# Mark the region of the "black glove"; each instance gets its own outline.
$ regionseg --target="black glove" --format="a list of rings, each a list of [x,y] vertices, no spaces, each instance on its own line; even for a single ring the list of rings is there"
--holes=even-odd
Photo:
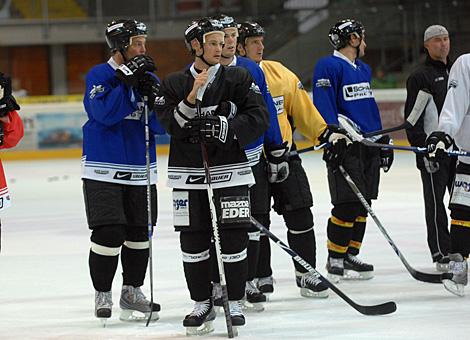
[[[428,154],[426,156],[428,159],[439,162],[439,160],[443,159],[446,155],[445,151],[450,148],[453,144],[453,139],[449,135],[444,132],[440,131],[435,131],[430,134],[427,138],[425,143],[428,150],[427,149]]]
[[[222,101],[218,106],[215,112],[216,115],[227,117],[228,121],[234,118],[237,112],[237,108],[236,104],[230,101]]]
[[[139,55],[134,57],[128,61],[120,65],[116,70],[116,76],[128,86],[137,86],[140,79],[144,76],[146,72],[154,72],[156,69],[153,59],[149,56],[145,55]]]
[[[137,90],[141,96],[147,96],[147,102],[149,110],[153,110],[155,105],[155,101],[159,93],[160,89],[160,85],[155,77],[148,73],[143,75],[142,79],[140,79],[138,83]]]
[[[272,146],[267,150],[266,155],[268,163],[267,174],[268,172],[268,181],[271,183],[279,183],[284,181],[288,177],[289,173],[288,153],[289,149],[287,141],[282,144],[273,146]]]
[[[423,156],[423,162],[425,170],[429,173],[432,174],[438,171],[440,168],[439,162],[435,161],[436,160],[431,160],[426,157]]]
[[[19,110],[20,108],[12,94],[11,78],[6,76],[2,73],[0,73],[0,117],[6,116],[9,112],[15,110]]]
[[[185,124],[184,128],[188,129],[190,134],[190,141],[193,143],[203,142],[210,143],[217,143],[225,147],[231,144],[234,138],[234,134],[230,128],[226,117],[220,116],[206,116],[204,117],[197,117],[192,119]]]
[[[335,168],[342,163],[342,161],[346,153],[346,151],[349,145],[352,144],[351,140],[349,139],[345,130],[336,125],[328,125],[325,130],[319,138],[320,143],[330,143],[324,150],[323,159],[327,164],[329,166]]]
[[[394,158],[394,153],[393,149],[384,148],[380,148],[380,166],[383,170],[385,173],[389,171],[392,165]],[[388,135],[385,135],[378,139],[376,143],[393,145],[393,140]]]

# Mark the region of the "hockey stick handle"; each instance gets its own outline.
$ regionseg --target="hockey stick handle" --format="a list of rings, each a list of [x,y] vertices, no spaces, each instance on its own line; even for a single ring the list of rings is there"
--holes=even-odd
[[[392,132],[397,131],[404,129],[406,129],[413,126],[408,122],[406,122],[398,126],[385,129],[371,132],[365,133],[362,135],[365,137],[371,137]]]
[[[273,241],[282,249],[291,256],[291,257],[311,274],[322,281],[326,285],[345,301],[352,307],[362,314],[367,315],[383,315],[392,313],[396,311],[396,304],[393,302],[387,302],[382,304],[369,306],[360,305],[353,301],[348,296],[322,275],[298,254],[258,221],[252,217],[250,219],[252,224],[263,233],[269,237]]]
[[[398,150],[412,151],[412,152],[424,154],[428,153],[428,149],[425,147],[405,146],[401,146],[389,144],[376,143],[374,142],[369,141],[365,142],[362,142],[366,145],[371,147],[375,147],[387,149]],[[450,156],[454,156],[457,157],[459,156],[470,157],[470,152],[465,150],[446,150],[445,153]]]
[[[288,153],[288,157],[291,157],[296,156],[303,153],[311,151],[316,151],[324,148],[328,146],[330,144],[328,143],[324,143],[317,145],[308,147],[303,149],[295,150]]]

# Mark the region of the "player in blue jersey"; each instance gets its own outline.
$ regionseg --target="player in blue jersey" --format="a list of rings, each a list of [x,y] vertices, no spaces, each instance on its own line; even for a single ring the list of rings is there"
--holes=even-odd
[[[89,120],[83,125],[83,146],[82,169],[83,188],[88,225],[91,230],[91,247],[89,255],[89,265],[91,278],[95,289],[95,316],[103,320],[111,317],[112,303],[112,283],[118,264],[119,252],[123,271],[123,284],[120,301],[122,311],[121,320],[135,319],[134,311],[147,316],[150,312],[150,303],[141,290],[145,278],[149,254],[149,246],[147,226],[147,205],[146,186],[147,182],[145,138],[143,117],[144,103],[144,96],[148,97],[148,108],[150,112],[150,147],[152,206],[152,225],[155,225],[157,214],[155,134],[164,132],[157,122],[153,109],[158,93],[158,80],[153,73],[155,66],[152,59],[145,55],[146,51],[145,47],[147,30],[143,23],[132,20],[118,20],[110,23],[105,31],[106,40],[111,52],[111,57],[107,62],[94,66],[87,74],[84,104]],[[158,319],[159,304],[153,304],[152,320]]]
[[[365,54],[365,30],[360,22],[350,19],[337,22],[330,30],[329,39],[335,50],[333,55],[320,59],[315,67],[313,78],[313,102],[328,124],[338,124],[338,115],[342,115],[349,119],[361,133],[379,130],[382,128],[380,114],[370,86],[371,76],[370,67],[359,59]],[[327,229],[329,255],[327,264],[327,268],[330,278],[337,282],[342,278],[361,279],[369,279],[373,277],[373,266],[363,262],[357,257],[364,237],[367,213],[338,170],[338,159],[331,163],[330,150],[326,149],[323,157],[327,161],[329,188],[333,206]],[[393,162],[393,151],[384,149],[368,148],[357,142],[348,147],[348,151],[340,162],[351,176],[369,203],[378,196],[380,168],[387,172]],[[383,136],[378,140],[383,143],[389,143],[390,137]]]
[[[288,149],[287,142],[283,143],[275,105],[269,92],[263,71],[255,62],[247,58],[235,55],[238,35],[237,23],[232,17],[221,14],[213,18],[219,20],[224,27],[225,37],[225,44],[221,56],[221,64],[225,66],[236,66],[246,68],[253,78],[260,89],[270,115],[269,127],[265,134],[245,148],[245,152],[252,168],[256,183],[250,189],[250,200],[252,216],[264,226],[269,225],[270,200],[269,183],[279,183],[285,180],[289,173],[289,166],[287,160],[287,153]],[[258,262],[260,239],[260,232],[254,225],[248,232],[249,237],[248,256],[249,267],[245,293],[245,298],[248,308],[252,305],[255,310],[263,310],[262,303],[266,301],[266,296],[259,291],[254,281]]]

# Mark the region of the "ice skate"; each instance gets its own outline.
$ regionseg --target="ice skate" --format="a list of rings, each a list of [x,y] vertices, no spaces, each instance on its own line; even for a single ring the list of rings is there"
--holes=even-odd
[[[214,330],[213,325],[213,320],[215,319],[216,315],[211,299],[209,299],[199,302],[195,302],[194,309],[190,314],[186,315],[183,321],[183,326],[186,327],[186,336],[203,335],[208,334]]]
[[[120,317],[120,321],[140,321],[147,320],[151,312],[150,307],[150,302],[145,296],[141,290],[140,287],[136,287],[124,285],[122,288],[120,302],[120,308],[122,309]],[[160,304],[153,303],[153,308],[152,312],[151,321],[155,321],[159,319]]]
[[[436,266],[436,270],[440,272],[448,272],[449,270],[449,264],[450,260],[448,256],[444,256],[440,258],[435,262]]]
[[[238,327],[246,325],[245,324],[245,318],[242,311],[242,307],[240,302],[238,301],[229,301],[229,306],[231,319],[233,328],[233,332],[236,337],[238,334]]]
[[[242,308],[248,311],[260,312],[264,311],[264,307],[263,303],[266,302],[266,296],[260,292],[256,285],[254,281],[247,281],[245,288],[245,296],[242,302]]]
[[[356,256],[348,253],[344,259],[344,279],[359,280],[367,280],[373,278],[374,274],[374,266],[363,262]]]
[[[449,254],[449,258],[450,260],[449,265],[449,269],[448,273],[442,274],[442,281],[446,289],[450,292],[458,296],[464,296],[464,286],[466,286],[468,282],[468,265],[466,260],[461,256],[463,255],[456,253],[458,254]]]
[[[267,276],[269,277],[263,277],[256,279],[257,288],[258,288],[260,292],[264,294],[266,296],[267,302],[269,299],[269,295],[273,293],[274,289],[273,285],[274,281],[272,276]]]
[[[106,321],[111,317],[112,311],[112,295],[111,291],[105,292],[103,292],[95,291],[95,315],[101,322],[104,328],[106,325]]]
[[[309,272],[303,273],[296,271],[296,283],[300,290],[300,294],[305,297],[312,298],[328,298],[328,287],[318,278]]]
[[[330,280],[331,281],[335,283],[339,283],[342,278],[344,278],[344,259],[342,258],[338,258],[328,257],[326,268],[328,273],[327,275]]]

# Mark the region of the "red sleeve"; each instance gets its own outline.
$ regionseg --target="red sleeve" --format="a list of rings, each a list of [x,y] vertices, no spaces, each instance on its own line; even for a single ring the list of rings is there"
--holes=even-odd
[[[17,145],[24,135],[24,129],[22,121],[19,115],[16,111],[10,111],[8,114],[10,121],[9,123],[3,123],[4,129],[4,142],[2,146],[0,146],[0,149],[11,148]]]

